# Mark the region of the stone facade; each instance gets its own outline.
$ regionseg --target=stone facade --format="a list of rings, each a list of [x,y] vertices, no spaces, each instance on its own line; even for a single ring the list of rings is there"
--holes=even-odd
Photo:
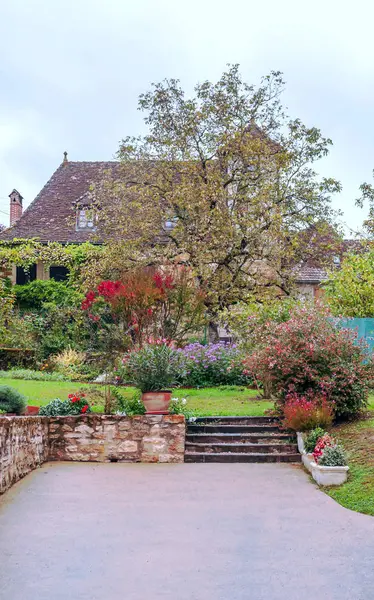
[[[185,443],[185,417],[180,415],[161,415],[128,417],[90,414],[82,416],[56,417],[0,417],[0,493],[4,492],[14,483],[47,460],[89,461],[100,462],[183,462]]]
[[[49,417],[49,460],[64,460],[106,462],[112,461],[139,462],[183,462],[184,458],[185,434],[185,420],[183,416],[177,415],[163,415],[124,417],[118,416],[89,414],[84,416],[58,417]]]
[[[41,465],[48,457],[48,422],[46,418],[32,417],[0,417],[0,493],[2,493],[14,483],[31,471]]]

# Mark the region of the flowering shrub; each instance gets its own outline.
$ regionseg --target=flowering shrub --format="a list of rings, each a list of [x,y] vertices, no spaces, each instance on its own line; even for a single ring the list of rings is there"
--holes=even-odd
[[[322,466],[347,466],[347,460],[345,452],[342,446],[338,445],[339,444],[335,444],[330,446],[326,446],[321,457],[320,458],[318,464]]]
[[[357,343],[356,334],[352,330],[338,329],[327,319],[327,315],[320,310],[296,307],[292,312],[289,320],[283,323],[275,324],[264,345],[251,354],[246,361],[246,368],[260,381],[270,380],[279,402],[282,407],[290,393],[302,395],[311,391],[317,396],[324,396],[333,407],[336,417],[348,417],[357,413],[366,406],[373,369],[373,362],[367,359],[364,348],[361,343]]]
[[[333,418],[333,409],[328,403],[325,397],[317,397],[313,398],[311,395],[307,396],[298,396],[295,394],[290,394],[287,398],[283,409],[284,417],[283,424],[286,428],[298,431],[307,431],[319,427],[327,427],[331,425]]]
[[[203,387],[221,385],[246,385],[251,383],[251,379],[246,371],[243,372],[243,362],[244,356],[241,350],[234,344],[217,343],[215,344],[202,345],[198,343],[194,343],[186,346],[178,351],[183,358],[186,373],[184,377],[179,376],[178,380],[181,384],[193,387]]]
[[[315,448],[313,452],[313,457],[315,462],[318,463],[323,454],[325,449],[327,446],[331,446],[335,443],[334,442],[333,438],[327,433],[321,437],[317,442]]]
[[[53,400],[44,406],[40,407],[39,414],[41,416],[52,416],[75,415],[90,413],[91,411],[90,406],[85,399],[85,393],[81,393],[79,394],[69,394],[68,399],[66,400],[62,400],[58,398]]]
[[[326,432],[325,432],[323,428],[319,427],[316,427],[316,428],[310,431],[306,437],[306,438],[304,442],[305,451],[308,453],[312,453],[314,450],[317,443],[320,438],[324,436]]]
[[[162,340],[152,344],[148,344],[139,349],[134,350],[126,355],[123,360],[123,379],[129,383],[133,384],[143,392],[154,391],[164,391],[174,387],[177,383],[178,376],[184,377],[184,368],[180,353]]]

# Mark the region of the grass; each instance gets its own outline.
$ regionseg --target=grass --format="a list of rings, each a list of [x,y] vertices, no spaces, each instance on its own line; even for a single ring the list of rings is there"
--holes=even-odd
[[[259,416],[263,415],[265,410],[273,406],[272,402],[258,400],[258,391],[238,386],[223,386],[216,388],[192,389],[180,389],[174,390],[174,397],[187,398],[188,408],[195,410],[197,415],[205,416],[216,415],[238,415]],[[69,393],[84,390],[89,401],[94,403],[94,412],[103,412],[103,401],[101,397],[104,387],[93,384],[84,384],[68,382],[22,380],[1,378],[0,385],[12,386],[26,396],[30,405],[41,406],[47,404],[50,400],[57,398],[66,399]],[[120,390],[124,396],[131,397],[135,392],[134,388],[124,387]]]
[[[350,468],[348,480],[346,483],[338,487],[325,488],[326,493],[343,506],[349,509],[366,514],[374,516],[374,395],[371,395],[369,403],[367,417],[357,421],[337,426],[332,430],[332,434],[342,443],[348,454],[348,460]]]

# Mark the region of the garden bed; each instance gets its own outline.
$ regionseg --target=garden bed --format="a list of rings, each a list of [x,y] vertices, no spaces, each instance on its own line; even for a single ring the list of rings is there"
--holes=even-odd
[[[273,406],[272,402],[258,399],[258,392],[241,386],[223,386],[215,388],[189,389],[174,389],[173,396],[187,399],[189,409],[195,411],[197,416],[210,416],[229,415],[238,416],[242,415],[251,416],[262,416],[265,411]],[[103,412],[103,402],[99,398],[95,404],[95,391],[104,389],[96,384],[82,384],[74,382],[35,381],[12,379],[1,379],[1,384],[12,386],[26,396],[29,405],[43,406],[55,398],[66,399],[69,393],[83,389],[89,400],[93,399],[93,411],[99,413]],[[121,386],[121,394],[130,399],[135,391],[133,387]]]

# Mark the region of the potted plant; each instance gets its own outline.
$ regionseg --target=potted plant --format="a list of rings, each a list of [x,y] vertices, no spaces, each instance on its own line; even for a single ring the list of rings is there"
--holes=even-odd
[[[326,433],[317,443],[313,453],[314,461],[311,463],[312,475],[317,484],[325,486],[336,485],[341,485],[347,480],[348,470],[346,456],[343,448],[339,445]]]
[[[124,371],[124,379],[141,390],[142,394],[142,400],[146,409],[146,414],[168,414],[169,405],[171,400],[172,389],[176,384],[178,376],[183,375],[183,356],[168,344],[165,339],[152,344],[149,344],[137,350],[131,352],[123,359]]]
[[[311,472],[312,470],[311,464],[314,462],[313,452],[319,439],[320,439],[327,434],[324,429],[320,427],[316,427],[310,431],[303,434],[300,432],[298,432],[298,441],[300,435],[302,442],[302,449],[299,448],[299,450],[302,455],[302,461],[305,467]]]

